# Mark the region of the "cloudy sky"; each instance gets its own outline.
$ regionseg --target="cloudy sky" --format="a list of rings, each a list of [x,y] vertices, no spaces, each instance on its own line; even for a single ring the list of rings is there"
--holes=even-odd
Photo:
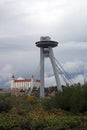
[[[37,69],[39,64],[39,50],[40,49],[35,46],[35,42],[39,40],[41,35],[42,36],[50,36],[52,40],[55,40],[59,42],[59,46],[54,49],[55,58],[56,57],[66,71],[74,76],[72,77],[75,82],[80,82],[82,83],[87,74],[87,0],[0,0],[0,87],[4,87],[9,86],[9,83],[11,75],[14,74],[16,78],[21,77],[30,77],[36,73],[38,73]],[[49,63],[49,67],[45,67],[46,79],[52,79],[52,69],[50,64]],[[47,66],[48,66],[49,60],[46,60],[46,66]]]

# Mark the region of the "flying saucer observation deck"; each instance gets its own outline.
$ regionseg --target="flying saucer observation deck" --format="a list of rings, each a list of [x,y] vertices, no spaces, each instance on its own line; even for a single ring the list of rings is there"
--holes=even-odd
[[[39,41],[35,43],[37,47],[43,48],[47,48],[52,47],[53,48],[57,46],[58,44],[59,43],[55,41],[51,41],[50,38],[51,37],[41,37],[40,41]]]

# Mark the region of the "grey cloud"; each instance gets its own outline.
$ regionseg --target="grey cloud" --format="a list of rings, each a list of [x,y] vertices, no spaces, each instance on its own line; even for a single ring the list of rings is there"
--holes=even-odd
[[[7,64],[11,64],[13,68],[14,73],[19,77],[23,75],[26,77],[26,76],[30,75],[35,72],[35,67],[36,69],[37,64],[39,64],[39,49],[35,47],[35,42],[38,41],[40,36],[43,35],[48,35],[52,37],[52,40],[56,40],[60,42],[60,43],[57,49],[56,47],[54,50],[55,57],[62,63],[63,67],[65,63],[71,62],[75,63],[77,61],[81,61],[84,63],[83,64],[87,62],[86,58],[87,52],[87,21],[87,7],[86,9],[87,2],[86,0],[82,1],[83,0],[58,0],[60,1],[56,0],[44,0],[45,1],[37,0],[38,1],[32,0],[1,0],[0,3],[0,63],[1,69]],[[85,65],[81,66],[80,67],[80,63],[78,63],[77,67],[81,69],[82,71],[86,71],[86,69]],[[51,66],[50,64],[48,69],[47,67],[46,70],[49,73]],[[5,82],[2,78],[3,81],[0,82]],[[49,64],[48,61],[47,64]]]
[[[19,2],[15,0],[14,2],[8,1],[8,2],[3,4],[0,12],[1,16],[2,25],[1,28],[1,34],[6,35],[24,35],[32,33],[33,34],[38,34],[40,35],[44,33],[45,34],[50,34],[54,36],[54,34],[57,39],[58,37],[60,41],[70,41],[74,40],[79,41],[87,41],[87,29],[86,31],[87,23],[87,10],[85,6],[86,0],[84,4],[82,3],[84,2],[79,1],[79,3],[74,1],[75,2],[70,2],[67,0],[64,3],[64,0],[62,1],[55,1],[55,2],[51,0],[51,1],[48,5],[47,2],[48,2],[47,0],[42,2],[38,0],[37,2],[33,1],[31,2],[22,0],[22,2],[19,1]],[[40,4],[44,6],[40,8]],[[29,7],[27,5],[28,3]]]
[[[20,51],[28,51],[32,49],[33,51],[36,47],[35,46],[35,41],[34,41],[32,36],[21,36],[19,37],[14,37],[0,38],[0,51],[4,53],[5,52]]]

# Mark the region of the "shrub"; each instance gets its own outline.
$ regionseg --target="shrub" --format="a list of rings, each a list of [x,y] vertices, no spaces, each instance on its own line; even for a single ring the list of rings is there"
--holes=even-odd
[[[41,100],[43,109],[48,110],[52,110],[54,107],[54,103],[51,98],[45,98]]]
[[[8,100],[0,99],[0,112],[8,112],[12,107],[11,102]]]
[[[68,111],[74,113],[78,113],[87,111],[87,86],[83,86],[81,87],[78,83],[78,85],[73,87],[65,88],[63,92],[60,92],[55,95],[56,96],[51,99],[47,100],[46,99],[43,103],[43,105],[45,109],[45,110],[49,109],[47,110],[55,108],[58,109],[60,108],[66,111]]]

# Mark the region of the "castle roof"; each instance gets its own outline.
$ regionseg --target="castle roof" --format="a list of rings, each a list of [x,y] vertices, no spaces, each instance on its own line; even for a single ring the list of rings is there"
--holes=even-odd
[[[13,74],[11,78],[15,78],[15,76]]]
[[[21,79],[19,80],[14,80],[14,82],[31,82],[31,79]]]
[[[31,79],[17,79],[19,80],[14,80],[14,82],[31,82]],[[36,82],[40,82],[40,80],[36,80]]]

